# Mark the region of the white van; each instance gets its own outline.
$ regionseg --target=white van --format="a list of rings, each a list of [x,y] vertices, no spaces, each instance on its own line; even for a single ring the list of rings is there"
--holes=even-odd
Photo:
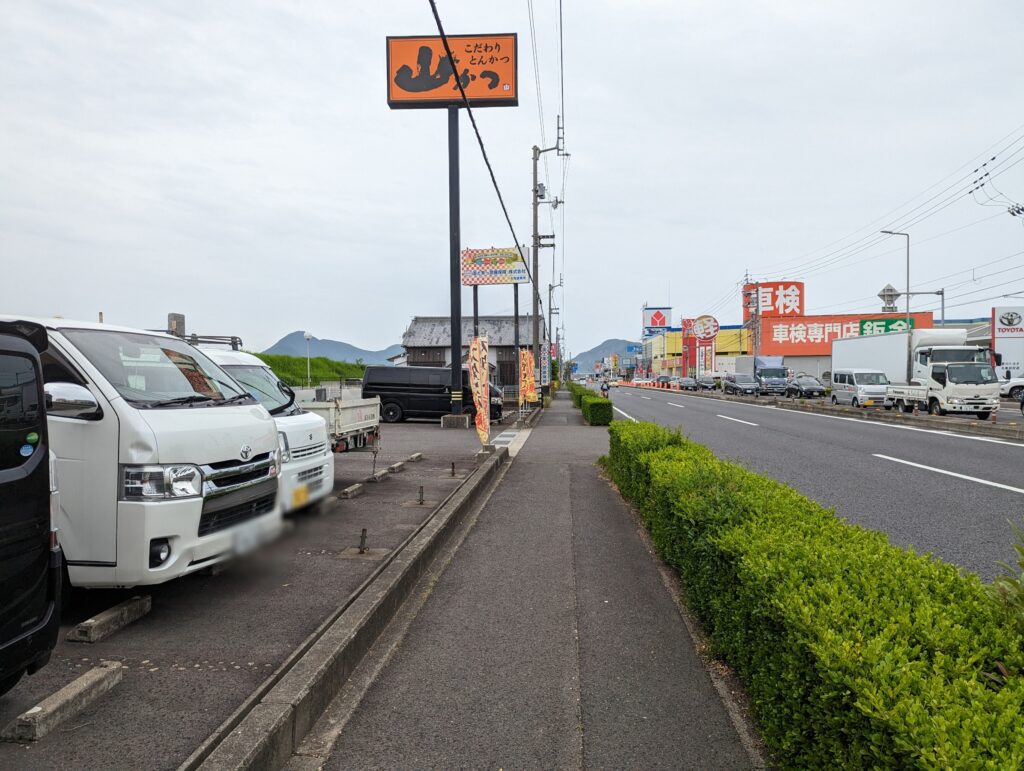
[[[84,587],[125,587],[161,583],[219,562],[277,536],[283,526],[278,499],[279,446],[276,425],[266,409],[203,353],[179,339],[162,333],[60,319],[38,320],[48,331],[50,348],[41,356],[51,445],[56,455],[62,493],[57,521],[71,584]]]
[[[886,388],[889,382],[885,374],[879,370],[862,368],[834,370],[832,374],[832,390],[831,401],[833,405],[842,404],[857,407],[865,406],[870,402],[875,405],[882,405],[886,398]]]
[[[334,485],[334,459],[324,418],[303,410],[295,404],[295,395],[291,388],[284,384],[262,360],[251,354],[235,350],[217,349],[201,345],[200,349],[258,399],[274,418],[277,427],[282,455],[282,466],[280,476],[280,497],[284,513],[315,504],[329,495]]]

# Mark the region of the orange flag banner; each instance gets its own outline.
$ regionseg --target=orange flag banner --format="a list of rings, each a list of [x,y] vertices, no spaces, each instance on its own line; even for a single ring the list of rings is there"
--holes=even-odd
[[[479,336],[472,338],[470,345],[467,364],[469,372],[470,383],[475,409],[475,424],[478,435],[482,444],[486,445],[489,441],[490,421],[490,393],[488,355],[488,338]]]

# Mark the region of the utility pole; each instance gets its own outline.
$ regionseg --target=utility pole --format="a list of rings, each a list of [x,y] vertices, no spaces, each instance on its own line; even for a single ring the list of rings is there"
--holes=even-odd
[[[548,293],[548,332],[550,338],[555,330],[553,324],[553,315],[559,311],[553,307],[553,290],[563,286],[562,278],[560,275],[558,284],[549,284]]]
[[[543,153],[560,150],[560,142],[554,146],[542,149],[535,144],[532,149],[532,178],[533,182],[532,203],[532,275],[533,291],[532,348],[536,371],[537,382],[540,383],[540,306],[539,283],[539,252],[542,247],[553,248],[553,243],[542,243],[542,239],[553,239],[555,235],[542,236],[539,232],[539,207],[542,199],[546,197],[546,191],[538,179],[538,169],[540,157]]]
[[[911,294],[910,275],[910,237],[909,233],[883,230],[881,234],[905,236],[906,240],[906,319],[907,341],[907,352],[906,381],[908,385],[911,383],[913,370],[912,357],[912,333],[910,309],[910,298]]]

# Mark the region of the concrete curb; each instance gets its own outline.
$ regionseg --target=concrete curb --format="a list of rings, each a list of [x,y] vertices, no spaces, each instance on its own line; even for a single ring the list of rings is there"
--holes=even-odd
[[[376,482],[380,482],[388,476],[389,472],[386,468],[375,472],[366,478],[365,482],[371,483]]]
[[[467,482],[457,488],[395,554],[356,591],[337,616],[314,634],[302,654],[282,671],[278,680],[240,715],[233,726],[224,725],[181,766],[182,770],[200,768],[211,771],[229,769],[274,769],[282,767],[386,626],[449,535],[457,526],[509,457],[506,448],[501,448],[485,461]]]
[[[17,717],[13,723],[5,729],[4,736],[19,741],[37,741],[56,728],[63,722],[79,713],[95,700],[121,682],[123,675],[123,669],[120,662],[103,662],[100,666],[94,667],[35,706]]]
[[[64,639],[74,642],[95,643],[105,638],[136,620],[146,615],[151,611],[152,605],[151,595],[133,597],[80,623],[69,631]]]
[[[365,492],[364,483],[356,483],[345,488],[340,492],[339,497],[345,499],[351,499],[357,497]]]
[[[417,452],[410,455],[406,462],[418,462],[422,461],[424,456],[422,452]]]
[[[400,461],[388,466],[388,471],[391,473],[399,473],[404,471],[405,465],[405,461]]]

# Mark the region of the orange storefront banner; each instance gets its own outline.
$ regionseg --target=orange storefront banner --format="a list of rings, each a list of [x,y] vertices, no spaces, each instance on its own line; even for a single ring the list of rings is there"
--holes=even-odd
[[[488,359],[488,341],[486,337],[477,336],[471,339],[468,357],[468,364],[470,384],[475,408],[475,424],[478,435],[482,444],[486,445],[489,441],[490,419],[490,388],[488,374],[489,370]]]
[[[749,321],[752,309],[759,307],[761,318],[774,317],[803,316],[805,309],[805,284],[799,281],[747,283],[743,288],[743,322]]]
[[[831,342],[837,339],[861,336],[861,322],[867,320],[888,320],[886,325],[892,331],[899,331],[905,324],[905,314],[878,313],[868,314],[807,316],[784,318],[762,318],[760,325],[760,338],[759,353],[767,355],[798,356],[831,355]],[[929,312],[911,313],[913,328],[924,329],[933,328],[933,314]]]
[[[517,79],[517,36],[513,33],[489,35],[451,35],[447,37],[455,63],[453,68],[445,51],[442,39],[438,36],[408,37],[386,37],[387,56],[388,104],[391,108],[430,108],[464,104],[454,76],[456,71],[471,106],[516,106],[518,102]]]

